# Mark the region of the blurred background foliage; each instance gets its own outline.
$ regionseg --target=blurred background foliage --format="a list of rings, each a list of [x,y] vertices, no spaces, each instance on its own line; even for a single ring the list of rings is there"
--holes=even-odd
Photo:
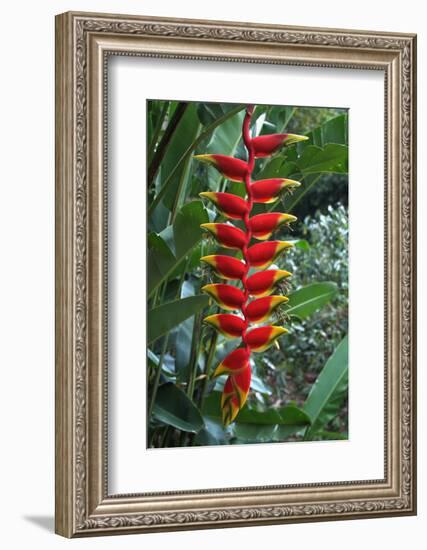
[[[148,342],[147,445],[151,447],[234,444],[347,438],[348,350],[347,346],[348,314],[348,116],[344,109],[277,106],[257,106],[253,116],[252,135],[287,132],[307,135],[309,140],[282,150],[272,158],[258,160],[253,178],[287,177],[301,181],[302,186],[273,205],[256,205],[252,214],[275,210],[296,214],[299,220],[293,227],[276,233],[276,238],[294,241],[295,247],[279,260],[277,266],[292,272],[293,276],[284,291],[290,298],[287,307],[279,313],[278,323],[283,322],[291,332],[279,341],[280,346],[252,356],[253,377],[248,401],[234,423],[226,429],[221,426],[219,402],[224,379],[212,380],[209,375],[226,354],[236,347],[236,340],[226,340],[202,324],[202,318],[219,310],[200,291],[201,286],[217,280],[201,263],[199,257],[212,253],[235,254],[202,235],[199,225],[208,221],[223,221],[213,207],[203,204],[198,195],[202,191],[227,191],[244,196],[244,185],[224,180],[215,169],[192,160],[194,154],[217,153],[246,158],[241,133],[245,105],[213,103],[192,103],[153,100],[147,103],[148,286],[147,338]]]

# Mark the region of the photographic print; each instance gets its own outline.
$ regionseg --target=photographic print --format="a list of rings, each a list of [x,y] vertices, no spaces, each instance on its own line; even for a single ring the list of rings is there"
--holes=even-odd
[[[153,99],[147,101],[147,371],[147,448],[157,448],[337,440],[348,439],[348,110],[343,108],[275,105],[252,105],[177,101]]]

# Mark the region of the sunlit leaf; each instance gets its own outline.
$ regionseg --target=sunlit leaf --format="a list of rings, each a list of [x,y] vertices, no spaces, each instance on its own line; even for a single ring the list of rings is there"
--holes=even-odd
[[[334,297],[338,290],[336,283],[332,282],[323,282],[321,283],[314,283],[301,288],[289,294],[289,301],[287,305],[289,306],[286,310],[286,314],[297,316],[301,319],[306,318],[325,305]]]
[[[166,334],[183,321],[209,305],[209,298],[204,295],[200,295],[177,300],[172,302],[167,302],[148,311],[147,318],[147,342],[149,343],[154,341],[161,336]]]

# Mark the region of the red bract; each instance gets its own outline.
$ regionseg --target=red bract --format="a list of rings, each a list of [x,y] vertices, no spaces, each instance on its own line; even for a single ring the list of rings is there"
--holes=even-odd
[[[230,280],[241,280],[247,271],[247,267],[245,263],[231,256],[219,255],[209,255],[201,258],[201,261],[211,266],[219,277]]]
[[[244,336],[244,342],[249,346],[252,351],[256,352],[260,352],[264,351],[270,347],[275,341],[279,337],[289,331],[285,328],[276,326],[263,326],[261,327],[255,328],[248,332]]]
[[[253,138],[252,142],[256,158],[268,157],[278,151],[282,146],[291,144],[309,139],[307,137],[293,134],[272,134],[268,135],[264,135]]]
[[[223,223],[205,223],[200,225],[201,227],[211,233],[222,246],[226,248],[237,249],[242,249],[247,242],[247,236],[245,232],[238,228],[232,225]]]
[[[250,225],[253,237],[254,237],[260,240],[265,240],[271,236],[274,231],[284,224],[288,224],[297,220],[297,218],[293,215],[281,213],[268,213],[264,214],[260,214],[250,218]]]
[[[225,374],[236,374],[248,367],[249,363],[250,355],[249,351],[245,348],[237,348],[227,355],[225,359],[219,364],[215,371],[213,375],[215,377]]]
[[[222,417],[223,423],[226,427],[234,420],[238,413],[245,403],[250,388],[251,376],[251,371],[250,367],[248,367],[239,373],[228,377],[224,387],[221,399]]]
[[[263,297],[256,299],[249,303],[246,309],[246,316],[249,321],[255,323],[259,323],[266,320],[270,317],[277,307],[284,303],[288,301],[288,297],[276,295],[278,296],[271,296]]]
[[[250,294],[254,296],[266,296],[271,294],[274,290],[276,285],[285,278],[291,276],[290,272],[283,270],[276,270],[272,269],[272,270],[261,271],[254,274],[247,278],[246,283],[246,287]]]
[[[246,324],[245,320],[240,317],[236,315],[230,314],[215,314],[205,318],[204,322],[212,326],[219,332],[224,336],[228,338],[234,338],[241,337],[243,332],[246,328]]]
[[[272,179],[259,180],[252,183],[251,188],[252,197],[254,203],[272,203],[278,200],[280,193],[286,189],[293,189],[301,186],[300,182],[294,180],[279,178],[274,178]]]
[[[201,290],[211,296],[222,309],[233,310],[240,309],[245,301],[245,294],[238,288],[234,286],[226,284],[211,284],[203,286]]]
[[[293,246],[292,243],[285,241],[268,241],[263,243],[259,243],[252,246],[247,250],[247,258],[251,266],[261,268],[265,268],[272,264],[282,252],[288,248]]]
[[[226,284],[207,284],[201,290],[211,296],[220,307],[227,310],[241,310],[242,317],[232,314],[217,314],[208,316],[204,321],[228,338],[242,338],[243,345],[230,352],[214,371],[214,376],[228,375],[221,398],[222,419],[225,426],[233,422],[246,401],[251,383],[250,356],[252,352],[263,352],[288,330],[272,325],[253,328],[250,323],[258,324],[267,320],[280,305],[288,301],[288,297],[272,294],[280,281],[291,275],[288,271],[277,269],[258,272],[248,276],[248,272],[251,267],[262,269],[267,267],[276,260],[280,253],[293,245],[289,241],[266,241],[276,229],[297,219],[293,215],[281,213],[265,213],[250,217],[253,204],[274,202],[283,190],[300,186],[299,182],[282,178],[275,178],[250,182],[256,158],[266,157],[278,151],[280,147],[307,138],[290,134],[265,135],[251,138],[250,129],[253,106],[248,106],[241,131],[248,155],[247,162],[222,155],[197,155],[196,159],[213,164],[227,179],[245,183],[246,199],[228,193],[207,191],[199,194],[215,204],[218,210],[230,219],[243,220],[245,231],[228,223],[204,223],[201,227],[214,235],[220,245],[241,251],[243,261],[224,255],[202,256],[202,261],[213,267],[218,277],[241,281],[242,289]],[[266,242],[250,245],[252,237]]]
[[[248,168],[247,163],[241,160],[236,158],[218,154],[208,154],[206,155],[197,155],[194,157],[198,160],[209,164],[216,168],[223,176],[232,181],[241,182],[243,181]]]
[[[228,218],[235,219],[243,219],[244,215],[248,212],[248,203],[243,198],[229,193],[221,192],[202,192],[198,195],[206,198],[216,205],[217,209]]]

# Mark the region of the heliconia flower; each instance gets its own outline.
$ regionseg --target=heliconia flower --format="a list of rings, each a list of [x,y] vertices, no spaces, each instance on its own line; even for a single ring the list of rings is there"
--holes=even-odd
[[[267,135],[263,135],[253,138],[252,141],[256,158],[268,157],[278,151],[282,146],[291,144],[309,139],[308,137],[294,134],[271,134]]]
[[[285,241],[268,241],[256,244],[248,248],[247,253],[247,257],[251,266],[261,268],[265,268],[272,264],[282,252],[288,248],[293,247],[292,243]]]
[[[248,275],[250,268],[264,269],[271,265],[283,251],[292,246],[291,242],[278,240],[268,241],[274,231],[296,220],[294,215],[272,212],[251,216],[253,203],[274,203],[284,190],[299,187],[300,183],[294,180],[283,178],[273,178],[251,182],[255,166],[255,159],[273,155],[282,147],[308,138],[292,134],[265,135],[252,138],[251,133],[251,119],[254,109],[254,105],[248,105],[242,125],[242,137],[247,153],[247,161],[223,155],[212,154],[198,155],[194,158],[212,165],[224,176],[230,180],[243,183],[247,198],[223,192],[204,191],[199,195],[211,201],[222,214],[232,220],[241,220],[245,224],[217,223],[205,223],[200,226],[213,235],[221,246],[241,251],[243,261],[227,255],[213,255],[201,257],[202,261],[213,267],[218,277],[241,281],[241,288],[230,284],[206,284],[201,291],[211,296],[221,308],[231,311],[240,311],[239,315],[227,313],[211,315],[204,319],[205,323],[212,326],[227,338],[241,338],[242,345],[228,354],[216,368],[212,376],[228,375],[221,397],[222,421],[226,427],[234,420],[246,402],[251,383],[251,353],[264,351],[288,330],[274,325],[253,327],[267,321],[288,298],[274,291],[283,279],[292,275],[287,271],[276,268]],[[252,238],[266,241],[249,246]]]
[[[253,329],[245,334],[244,338],[244,342],[250,347],[251,351],[257,352],[261,352],[267,349],[282,335],[288,332],[286,328],[275,326],[261,326]]]
[[[272,203],[277,201],[281,192],[286,189],[293,189],[298,187],[302,184],[295,180],[279,178],[273,178],[271,179],[259,180],[252,183],[251,188],[252,197],[254,203]]]
[[[242,249],[247,241],[247,234],[239,228],[227,223],[203,223],[200,227],[211,233],[222,246],[226,248],[237,249]]]
[[[227,426],[234,420],[246,401],[250,386],[251,378],[251,369],[248,367],[238,374],[229,377],[226,381],[221,398],[222,419],[225,426]]]
[[[245,161],[229,156],[218,154],[204,154],[200,155],[195,155],[193,158],[211,165],[217,169],[223,176],[232,181],[240,182],[244,181],[244,179],[248,166]]]
[[[264,321],[268,319],[278,306],[288,301],[288,298],[285,296],[275,295],[273,296],[268,296],[259,298],[252,301],[246,308],[246,318],[251,322],[255,322],[259,323]]]
[[[211,201],[217,208],[220,212],[229,218],[234,219],[242,219],[248,210],[248,205],[247,201],[240,197],[229,193],[221,192],[201,192],[198,196],[204,197]]]
[[[280,270],[270,269],[272,270],[261,271],[254,274],[247,278],[246,283],[246,288],[252,296],[257,296],[261,297],[270,295],[274,290],[276,285],[285,278],[291,276],[290,272],[284,270]]]
[[[252,231],[252,236],[260,240],[265,240],[269,238],[275,230],[284,224],[288,224],[297,220],[295,216],[289,214],[272,212],[274,213],[268,213],[260,214],[250,218],[250,227]]]
[[[247,270],[246,264],[240,260],[231,256],[221,255],[209,255],[201,257],[201,261],[211,266],[219,277],[229,280],[241,280]]]
[[[224,336],[228,338],[234,338],[241,337],[243,332],[246,327],[245,321],[240,317],[236,315],[230,314],[215,314],[207,317],[204,320],[205,323],[210,325],[213,327]]]
[[[248,367],[250,355],[249,351],[245,348],[237,348],[227,355],[223,361],[218,365],[214,372],[212,376],[215,377],[225,374],[232,374],[234,375],[239,373],[243,370]]]
[[[211,296],[220,307],[227,310],[233,310],[240,309],[245,300],[245,295],[243,291],[235,286],[224,284],[208,284],[201,288],[201,290]]]

